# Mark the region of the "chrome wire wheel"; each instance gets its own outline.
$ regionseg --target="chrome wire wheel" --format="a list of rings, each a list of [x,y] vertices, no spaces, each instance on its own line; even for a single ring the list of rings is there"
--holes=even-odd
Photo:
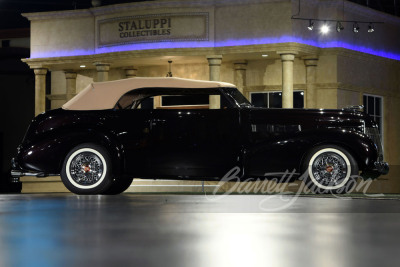
[[[94,184],[101,178],[103,171],[104,166],[102,161],[96,154],[89,152],[84,152],[77,155],[73,158],[71,162],[69,171],[72,178],[75,182],[81,185],[90,185]]]
[[[348,158],[345,153],[337,149],[333,148],[326,148],[320,150],[314,154],[311,158],[309,162],[308,170],[309,176],[312,181],[316,186],[320,188],[329,190],[336,189],[343,187],[349,180],[352,172],[352,167]]]
[[[107,172],[107,166],[106,161],[101,153],[94,149],[90,148],[81,148],[70,155],[67,161],[66,166],[66,172],[69,182],[78,188],[84,189],[88,189],[93,188],[100,184],[104,179]]]

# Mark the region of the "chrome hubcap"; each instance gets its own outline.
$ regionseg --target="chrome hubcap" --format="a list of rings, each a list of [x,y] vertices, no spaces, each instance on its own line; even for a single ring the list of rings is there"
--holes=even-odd
[[[95,154],[90,152],[84,152],[78,154],[73,158],[71,162],[69,171],[72,179],[77,183],[81,185],[92,185],[96,183],[101,177],[103,173],[104,167],[103,163],[99,157]]]
[[[335,153],[330,152],[326,152],[318,156],[314,161],[312,165],[312,172],[317,182],[324,186],[335,186],[343,182],[347,175],[348,167],[344,159],[339,155]]]

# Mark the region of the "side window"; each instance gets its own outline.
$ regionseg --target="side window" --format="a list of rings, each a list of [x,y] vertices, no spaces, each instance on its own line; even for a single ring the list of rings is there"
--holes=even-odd
[[[260,123],[256,123],[258,124],[253,124],[251,125],[252,133],[252,138],[253,142],[257,143],[258,142],[267,140],[267,139],[289,134],[294,134],[298,132],[301,132],[302,128],[301,125],[295,124],[291,125],[281,124],[274,124]]]
[[[119,99],[115,106],[115,109],[153,109],[154,103],[154,98],[151,96],[147,94],[143,94],[135,92],[128,92]]]
[[[214,94],[195,94],[192,93],[184,95],[169,95],[155,96],[160,98],[159,105],[154,108],[161,109],[226,109],[231,107],[232,105],[226,98],[220,95]]]
[[[154,97],[148,97],[141,100],[139,107],[138,105],[138,109],[141,109],[150,110],[154,109]]]
[[[208,109],[209,107],[209,95],[205,94],[194,94],[192,95],[165,95],[161,97],[161,104],[160,108],[183,108],[204,109]]]
[[[121,97],[115,106],[115,109],[194,109],[226,109],[232,107],[232,103],[224,96],[219,94],[218,90],[211,88],[202,89],[158,88],[145,88],[141,89],[137,89],[127,93]]]

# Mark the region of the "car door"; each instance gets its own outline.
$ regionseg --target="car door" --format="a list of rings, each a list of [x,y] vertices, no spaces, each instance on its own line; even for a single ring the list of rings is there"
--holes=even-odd
[[[151,120],[151,116],[152,110],[140,109],[129,109],[125,110],[116,110],[117,116],[119,120],[115,125],[118,125],[119,129],[114,129],[119,140],[122,145],[122,152],[124,155],[124,169],[126,174],[138,177],[144,177],[148,175],[147,171],[151,168],[149,160],[152,154],[149,148]]]
[[[303,152],[303,148],[307,141],[302,138],[302,128],[299,122],[300,116],[293,112],[289,113],[283,109],[252,109],[248,111],[248,117],[251,130],[249,137],[250,142],[247,148],[248,152],[246,155],[246,171],[249,176],[257,177],[273,175],[277,173],[283,173],[287,171],[297,173],[300,160]]]
[[[218,109],[214,110],[204,109],[157,109],[153,111],[151,116],[150,131],[146,155],[149,155],[150,173],[155,176],[190,178],[213,177],[222,177],[232,168],[238,165],[241,148],[240,140],[239,109]]]

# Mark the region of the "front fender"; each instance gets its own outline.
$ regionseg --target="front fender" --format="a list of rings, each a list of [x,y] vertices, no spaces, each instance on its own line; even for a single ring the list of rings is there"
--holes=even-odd
[[[376,146],[372,140],[367,136],[359,132],[354,131],[350,130],[340,129],[319,129],[317,130],[313,130],[311,135],[315,141],[309,151],[318,146],[325,145],[336,145],[344,148],[354,157],[358,164],[360,170],[368,169],[369,168],[374,167],[374,163],[378,157],[378,151]],[[308,153],[308,150],[303,156],[302,162],[304,160]]]
[[[305,159],[312,149],[318,146],[325,145],[334,145],[342,147],[352,154],[359,166],[360,170],[371,168],[376,160],[378,153],[375,144],[366,135],[353,131],[338,129],[311,129],[290,133],[284,134],[270,138],[265,138],[264,141],[253,144],[248,147],[248,152],[246,155],[245,167],[247,175],[261,176],[269,172],[281,172],[286,170],[300,172],[303,168]]]

